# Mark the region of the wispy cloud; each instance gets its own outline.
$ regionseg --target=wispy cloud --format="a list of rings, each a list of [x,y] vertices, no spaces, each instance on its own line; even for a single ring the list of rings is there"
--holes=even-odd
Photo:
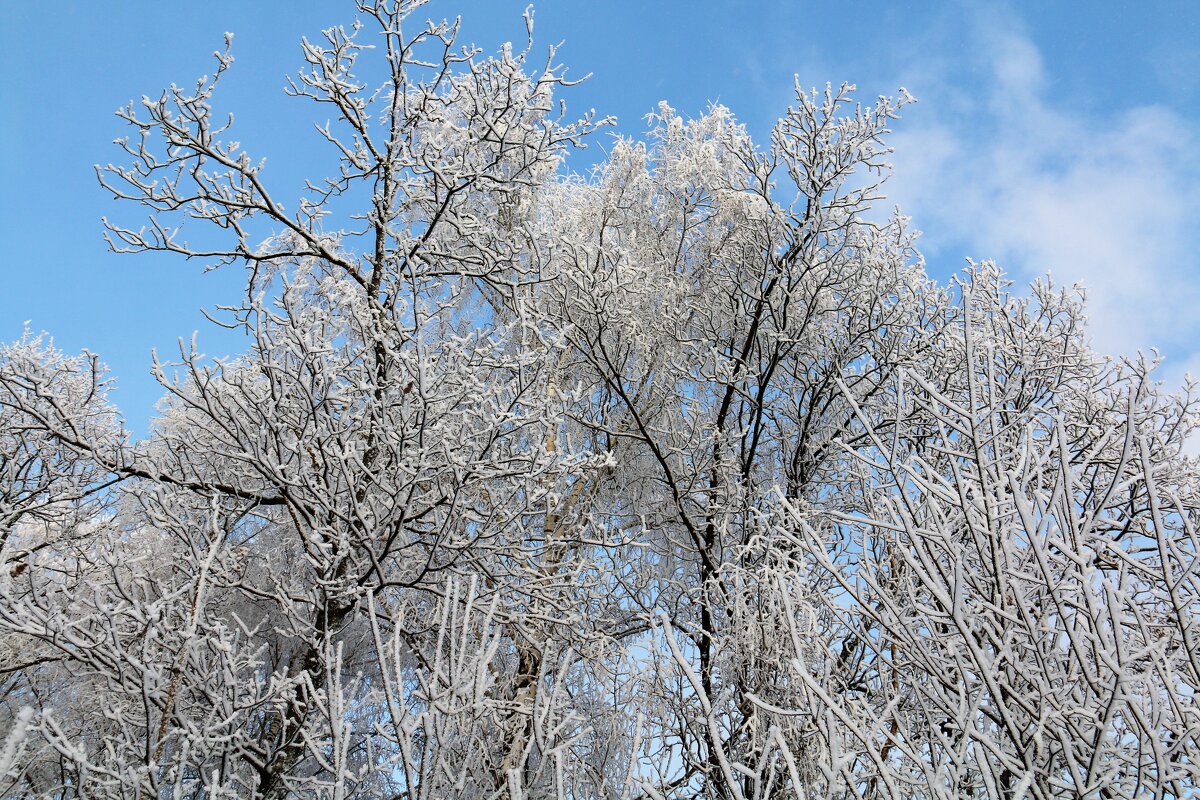
[[[926,233],[924,248],[942,264],[954,264],[959,257],[993,258],[1020,280],[1049,272],[1059,283],[1081,282],[1087,290],[1094,342],[1099,350],[1118,354],[1158,346],[1168,357],[1168,377],[1178,379],[1187,363],[1200,365],[1200,139],[1180,114],[1167,107],[1130,105],[1107,114],[1076,110],[1056,96],[1037,48],[1013,18],[983,12],[974,19],[969,32],[978,61],[967,92],[961,77],[933,59],[909,71],[924,78],[908,87],[924,102],[894,136],[896,174],[889,193]]]

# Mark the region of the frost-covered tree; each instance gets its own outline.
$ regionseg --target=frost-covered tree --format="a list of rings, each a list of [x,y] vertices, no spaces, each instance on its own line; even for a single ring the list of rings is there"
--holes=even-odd
[[[95,356],[69,357],[31,335],[0,353],[0,797],[651,798],[1184,797],[1198,780],[1197,465],[1183,450],[1197,419],[1192,391],[1165,393],[1145,360],[1108,360],[1089,350],[1079,296],[1043,283],[1016,295],[993,264],[972,264],[948,287],[928,280],[905,218],[880,216],[890,128],[909,95],[856,104],[850,86],[797,94],[763,146],[718,105],[694,121],[661,104],[643,141],[619,139],[589,175],[571,173],[567,156],[606,120],[567,117],[557,94],[568,82],[552,51],[538,63],[531,44],[489,56],[457,42],[457,22],[421,22],[419,1],[358,3],[360,22],[303,43],[304,64],[288,91],[314,104],[331,161],[297,199],[276,196],[264,160],[241,149],[213,97],[232,60],[227,42],[212,76],[123,108],[122,162],[99,169],[101,185],[150,214],[144,224],[106,223],[114,250],[172,252],[245,273],[245,290],[213,316],[247,337],[243,355],[213,362],[184,345],[177,360],[153,364],[166,395],[150,436],[134,442],[123,431]]]

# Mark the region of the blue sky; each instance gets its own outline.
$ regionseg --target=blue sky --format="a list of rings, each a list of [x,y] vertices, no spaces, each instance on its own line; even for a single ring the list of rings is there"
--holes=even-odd
[[[968,257],[997,259],[1019,282],[1050,272],[1059,283],[1083,282],[1090,293],[1094,341],[1108,353],[1157,346],[1168,358],[1164,375],[1173,382],[1187,370],[1200,371],[1200,2],[991,3],[947,2],[659,2],[546,0],[536,5],[536,40],[543,45],[565,41],[559,57],[575,75],[593,77],[565,95],[569,109],[617,115],[623,133],[636,134],[659,99],[692,116],[715,100],[731,108],[761,142],[791,97],[793,73],[806,85],[853,81],[865,100],[905,85],[918,99],[895,129],[896,172],[888,194],[925,234],[921,242],[932,274],[945,278]],[[237,297],[239,273],[203,273],[203,264],[168,257],[112,255],[101,240],[101,215],[131,224],[140,217],[133,205],[116,203],[96,184],[91,165],[121,159],[111,140],[125,133],[112,112],[128,100],[209,72],[224,31],[235,31],[235,64],[216,106],[236,114],[235,134],[253,155],[268,157],[267,176],[282,197],[293,196],[323,150],[312,132],[308,106],[281,94],[284,76],[297,68],[300,37],[353,18],[352,2],[209,0],[202,3],[18,1],[0,13],[11,35],[0,55],[6,86],[0,110],[0,154],[5,179],[0,224],[7,247],[0,269],[0,341],[19,338],[25,320],[69,351],[93,350],[118,379],[114,397],[135,432],[143,432],[160,393],[149,374],[151,348],[167,356],[198,329],[200,348],[213,355],[229,353],[238,343],[207,323],[198,310]],[[464,38],[490,50],[523,36],[523,0],[434,1],[424,15],[464,17]],[[593,148],[575,164],[581,169],[602,151]]]

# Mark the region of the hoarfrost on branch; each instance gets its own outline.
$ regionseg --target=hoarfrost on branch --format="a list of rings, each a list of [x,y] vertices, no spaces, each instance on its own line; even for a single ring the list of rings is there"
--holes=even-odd
[[[208,362],[191,347],[153,366],[167,394],[151,436],[135,442],[124,432],[96,356],[68,356],[33,334],[0,349],[0,795],[7,797],[732,798],[1186,797],[1197,783],[1200,667],[1197,464],[1182,449],[1196,422],[1196,398],[1162,391],[1146,359],[1106,359],[1089,350],[1079,293],[1041,282],[1017,294],[992,263],[972,263],[947,287],[928,280],[905,218],[879,216],[890,128],[910,96],[857,103],[850,86],[798,91],[763,147],[721,106],[689,121],[662,103],[644,140],[619,139],[589,176],[568,174],[564,159],[608,120],[568,117],[556,94],[570,83],[552,48],[543,62],[529,44],[489,56],[457,42],[458,22],[420,22],[417,2],[361,1],[360,23],[303,43],[304,64],[287,91],[315,103],[330,169],[285,203],[271,188],[266,163],[236,142],[213,97],[232,61],[228,39],[211,76],[125,107],[122,162],[97,170],[105,188],[149,214],[143,223],[105,222],[113,249],[172,252],[245,273],[245,293],[213,316],[247,335],[245,355]]]

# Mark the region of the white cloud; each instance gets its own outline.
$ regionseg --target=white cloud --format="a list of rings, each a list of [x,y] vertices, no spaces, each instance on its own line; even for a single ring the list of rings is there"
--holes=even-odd
[[[964,94],[962,80],[942,63],[914,67],[925,80],[909,87],[922,101],[894,135],[896,173],[888,193],[926,234],[923,247],[942,264],[958,265],[960,257],[993,258],[1021,281],[1048,272],[1060,283],[1082,282],[1088,291],[1093,337],[1098,350],[1117,353],[1157,347],[1169,356],[1167,375],[1173,379],[1200,363],[1200,290],[1200,139],[1179,114],[1164,106],[1131,106],[1102,115],[1072,110],[1055,95],[1036,46],[1011,20],[981,15],[970,32],[978,58],[975,95]]]

